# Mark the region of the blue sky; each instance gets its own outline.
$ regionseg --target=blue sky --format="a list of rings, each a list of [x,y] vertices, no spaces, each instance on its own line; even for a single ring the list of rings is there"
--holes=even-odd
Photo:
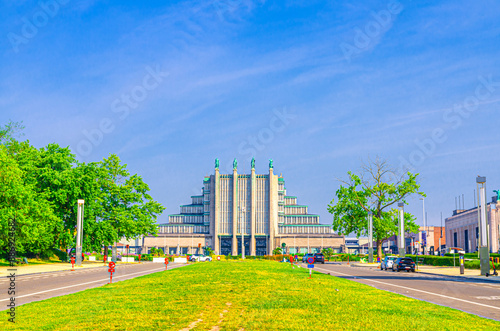
[[[0,124],[11,120],[24,122],[26,138],[39,147],[53,142],[71,147],[81,161],[95,161],[116,152],[132,172],[142,175],[151,188],[153,196],[168,208],[158,220],[166,223],[168,213],[178,213],[179,205],[189,203],[189,197],[200,192],[203,176],[213,173],[214,158],[219,157],[223,171],[230,172],[233,157],[238,159],[240,172],[249,172],[249,158],[256,157],[257,172],[266,173],[269,159],[273,158],[275,170],[285,177],[288,194],[298,195],[300,204],[309,204],[309,212],[320,214],[322,223],[332,223],[326,208],[339,185],[337,178],[345,178],[348,170],[358,171],[362,161],[380,156],[398,168],[404,164],[420,174],[420,182],[425,193],[429,223],[439,225],[440,211],[447,217],[455,207],[455,197],[465,193],[465,207],[472,207],[476,175],[487,175],[489,192],[500,187],[499,163],[500,47],[500,3],[493,1],[369,1],[357,2],[335,1],[169,1],[97,1],[43,0],[0,3]],[[422,224],[421,200],[409,198],[407,210],[415,213]]]

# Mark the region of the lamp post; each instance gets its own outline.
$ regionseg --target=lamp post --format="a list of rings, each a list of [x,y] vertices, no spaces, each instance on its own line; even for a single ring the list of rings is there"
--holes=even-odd
[[[422,240],[424,252],[424,255],[426,255],[426,244],[427,238],[426,227],[426,220],[425,203],[425,199],[426,198],[422,197],[419,199],[422,200],[423,204],[423,236],[425,236],[426,238],[425,243],[422,236]]]
[[[76,264],[77,266],[81,266],[82,262],[82,249],[83,227],[84,205],[84,200],[79,199],[77,202],[77,228],[76,249]]]
[[[369,211],[368,214],[368,231],[369,237],[368,241],[369,253],[369,263],[373,263],[373,215],[372,211]]]
[[[399,212],[399,233],[398,248],[398,252],[400,257],[404,257],[406,253],[405,250],[404,226],[404,203],[400,202],[399,204],[398,202]]]
[[[487,211],[486,196],[486,177],[477,176],[476,181],[480,198],[478,204],[480,220],[479,218],[480,225],[479,230],[479,246],[480,263],[481,275],[485,275],[488,274],[490,269],[488,237],[487,225],[488,221]]]

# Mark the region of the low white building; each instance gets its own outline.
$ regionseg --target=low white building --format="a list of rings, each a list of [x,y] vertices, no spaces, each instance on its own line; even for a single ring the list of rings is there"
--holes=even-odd
[[[463,249],[467,252],[476,252],[478,248],[479,222],[478,224],[478,207],[466,210],[455,210],[452,216],[445,219],[446,235],[446,247],[459,247]],[[499,252],[499,236],[500,228],[499,217],[500,219],[499,211],[497,207],[497,199],[495,196],[487,206],[488,224],[488,236],[490,252]]]

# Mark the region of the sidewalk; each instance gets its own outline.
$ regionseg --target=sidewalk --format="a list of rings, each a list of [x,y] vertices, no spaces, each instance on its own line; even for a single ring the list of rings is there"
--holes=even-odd
[[[72,267],[71,263],[49,263],[51,264],[29,265],[20,265],[13,267],[0,267],[0,278],[8,276],[12,271],[8,271],[7,269],[15,269],[16,276],[41,273],[60,271],[71,271]],[[103,262],[91,262],[83,261],[81,267],[74,266],[75,271],[90,268],[107,267],[107,263],[105,266]],[[133,264],[131,263],[124,263],[118,262],[117,265]]]

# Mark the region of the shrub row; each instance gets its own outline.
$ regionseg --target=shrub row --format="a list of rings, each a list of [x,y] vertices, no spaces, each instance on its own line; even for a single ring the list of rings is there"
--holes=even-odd
[[[460,262],[458,253],[455,258],[455,263],[453,256],[448,256],[440,257],[442,256],[422,255],[417,256],[413,255],[405,255],[411,258],[417,262],[423,259],[422,264],[426,265],[439,266],[459,266]],[[466,257],[464,263],[465,268],[470,269],[480,269],[480,261],[477,259],[470,259]]]

